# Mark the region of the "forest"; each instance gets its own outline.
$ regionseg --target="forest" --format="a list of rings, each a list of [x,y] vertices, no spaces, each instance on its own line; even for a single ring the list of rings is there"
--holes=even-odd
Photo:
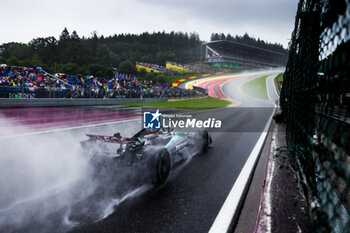
[[[99,34],[95,31],[88,37],[80,37],[76,31],[69,32],[65,27],[58,39],[52,36],[43,38],[34,38],[28,43],[11,42],[0,45],[0,63],[5,63],[9,65],[33,67],[40,66],[45,70],[52,73],[60,72],[70,74],[89,74],[97,76],[111,76],[117,67],[119,73],[127,73],[136,74],[135,62],[138,61],[157,64],[164,66],[166,61],[174,61],[180,63],[194,63],[198,61],[200,56],[200,46],[202,42],[197,33],[173,32],[168,33],[164,32],[145,32],[141,34],[117,34],[105,37]],[[250,37],[247,33],[243,36],[235,36],[213,33],[210,40],[225,39],[232,40],[244,43],[253,44],[258,47],[268,48],[277,51],[286,51],[282,45],[269,43]]]
[[[230,34],[225,35],[224,33],[212,33],[211,36],[211,41],[220,40],[226,40],[233,41],[253,46],[274,51],[279,52],[286,54],[288,53],[288,49],[284,49],[282,45],[277,43],[269,43],[262,40],[251,37],[246,33],[242,36],[237,35],[233,36]]]

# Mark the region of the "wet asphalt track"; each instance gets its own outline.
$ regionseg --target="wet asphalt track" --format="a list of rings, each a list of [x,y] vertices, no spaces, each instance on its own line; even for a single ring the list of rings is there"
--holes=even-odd
[[[200,118],[214,117],[223,121],[223,129],[212,133],[213,143],[210,149],[205,153],[194,156],[186,166],[179,166],[175,168],[167,183],[158,188],[152,189],[141,195],[127,200],[121,203],[110,216],[95,223],[78,227],[71,231],[76,233],[91,232],[207,232],[210,228],[252,149],[260,135],[273,109],[271,104],[267,101],[253,98],[239,92],[241,84],[249,80],[263,75],[253,75],[231,81],[223,86],[224,94],[245,104],[241,107],[212,110],[200,113],[196,116]]]
[[[162,186],[148,189],[143,193],[127,199],[116,206],[110,215],[96,222],[84,219],[84,216],[74,216],[73,221],[82,223],[69,231],[74,233],[97,232],[207,232],[210,228],[252,149],[259,137],[273,109],[270,101],[257,99],[246,95],[240,90],[241,84],[253,78],[262,76],[257,74],[232,80],[219,87],[213,84],[214,89],[216,94],[237,100],[242,104],[238,107],[204,111],[193,114],[198,118],[205,118],[212,117],[222,120],[223,124],[222,129],[211,132],[213,143],[206,153],[196,155],[188,161],[181,163],[173,169],[167,182]],[[77,140],[84,139],[83,133],[111,134],[115,131],[121,131],[122,135],[129,136],[141,128],[141,124],[136,121],[125,122],[125,123],[107,126],[97,125],[85,128],[72,128],[69,133],[81,136]],[[129,110],[122,107],[97,107],[80,108],[84,111],[91,110],[95,115],[97,110],[105,112],[100,117],[111,116],[111,112],[125,111],[126,114],[113,113],[115,120],[127,118]],[[133,177],[134,189],[140,187],[144,171],[132,166],[127,168],[137,170]],[[37,232],[41,225],[33,227],[29,224],[17,232]],[[79,204],[89,206],[95,199],[89,199]],[[121,175],[120,171],[115,171],[116,180]],[[119,188],[124,191],[133,191],[123,187]],[[68,229],[57,227],[58,232]],[[107,181],[114,178],[106,177]],[[55,229],[50,227],[50,233]],[[61,132],[63,136],[67,132]],[[136,109],[131,109],[132,113]],[[0,229],[1,232],[6,229]]]

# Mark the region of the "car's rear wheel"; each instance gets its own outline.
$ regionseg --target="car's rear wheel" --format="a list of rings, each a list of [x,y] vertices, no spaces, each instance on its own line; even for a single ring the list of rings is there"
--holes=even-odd
[[[169,175],[171,168],[171,160],[169,152],[165,149],[164,149],[157,155],[156,164],[156,173],[157,171],[156,179],[156,183],[159,184],[163,184],[166,180]]]

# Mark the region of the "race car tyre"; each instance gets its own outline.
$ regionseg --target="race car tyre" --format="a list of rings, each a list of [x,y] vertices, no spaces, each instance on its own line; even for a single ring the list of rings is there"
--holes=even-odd
[[[203,146],[202,151],[205,152],[207,151],[210,143],[210,139],[208,131],[204,131],[203,134]]]
[[[156,183],[159,184],[163,184],[166,180],[169,175],[171,168],[171,160],[169,152],[165,149],[158,154],[157,158],[156,169],[157,173],[156,178]]]

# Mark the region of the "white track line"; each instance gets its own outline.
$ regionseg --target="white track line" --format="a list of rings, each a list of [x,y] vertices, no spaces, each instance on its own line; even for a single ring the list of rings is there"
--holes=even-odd
[[[275,95],[279,97],[280,96],[278,92],[277,91],[277,87],[275,82],[274,81],[274,80],[278,75],[279,74],[275,75],[276,76],[272,78],[273,88],[274,86],[274,92],[277,94]],[[277,81],[278,83],[278,80]]]
[[[136,118],[134,119],[130,119],[126,120],[116,121],[104,123],[99,123],[86,125],[78,126],[63,128],[59,128],[47,130],[37,131],[19,134],[8,135],[4,136],[0,136],[0,139],[11,138],[20,136],[24,136],[40,134],[45,133],[53,133],[58,132],[71,130],[78,129],[87,128],[91,127],[107,125],[124,123],[127,122],[136,121],[140,120],[140,118]]]
[[[265,126],[264,130],[261,134],[255,146],[249,156],[245,164],[232,188],[223,205],[216,218],[209,231],[211,233],[215,233],[219,232],[221,233],[225,233],[229,231],[233,220],[236,220],[241,204],[243,200],[252,176],[254,172],[256,164],[265,141],[268,134],[268,130],[272,121],[272,117],[275,111],[273,111]]]
[[[269,83],[269,78],[273,75],[268,76],[265,80],[266,84],[267,93],[269,100],[273,102],[273,101],[270,94]]]
[[[277,92],[276,88],[277,88],[275,84],[274,79],[279,75],[277,74],[274,74],[270,75],[270,76],[266,78],[266,82],[267,88],[268,89],[267,92],[270,100],[272,101],[274,100],[270,97],[269,90],[269,85],[272,85],[272,87],[274,91],[273,91],[276,95],[276,97],[279,97],[279,94]]]

